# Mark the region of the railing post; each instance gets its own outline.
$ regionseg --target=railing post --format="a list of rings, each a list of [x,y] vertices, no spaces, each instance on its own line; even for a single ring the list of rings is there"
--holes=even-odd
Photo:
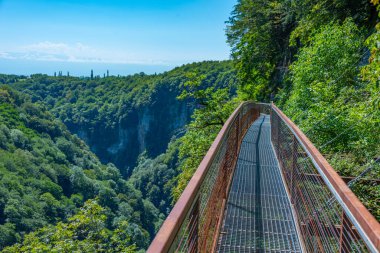
[[[297,140],[295,136],[296,135],[292,135],[292,164],[290,174],[290,186],[289,188],[291,204],[294,204],[294,199],[295,195],[294,194],[294,187],[295,182],[294,181],[294,174],[296,173],[297,165]]]
[[[242,112],[240,112],[238,116],[239,128],[239,144],[242,138],[242,134],[244,130],[242,126]]]
[[[193,208],[190,215],[189,223],[188,230],[189,228],[188,234],[189,232],[188,248],[188,252],[191,253],[197,253],[199,245],[198,244],[198,240],[199,236],[198,232],[199,218],[199,197],[198,197],[194,204]]]
[[[276,124],[277,134],[277,138],[276,143],[277,141],[276,146],[278,158],[280,159],[281,162],[281,154],[280,139],[281,130],[280,127],[280,122],[278,118]]]
[[[350,221],[349,221],[347,216],[344,211],[342,211],[341,226],[340,232],[339,249],[339,253],[347,253],[351,252],[350,245],[351,242],[349,241],[350,237],[348,231],[350,231]]]
[[[274,128],[273,125],[273,110],[270,110],[270,117],[271,133],[271,142],[273,143]],[[272,107],[272,101],[270,107],[271,109]]]
[[[240,113],[239,113],[236,119],[236,131],[235,148],[235,159],[237,159],[239,147],[238,147],[240,140],[239,141],[240,137],[240,133],[239,129],[240,125]]]

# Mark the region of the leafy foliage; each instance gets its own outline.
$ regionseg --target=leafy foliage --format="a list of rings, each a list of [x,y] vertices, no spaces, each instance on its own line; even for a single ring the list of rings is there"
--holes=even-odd
[[[282,41],[287,38],[284,33],[288,28],[279,23],[282,17],[281,9],[284,7],[277,1],[266,1],[262,0],[258,1],[240,0],[232,13],[227,26],[227,39],[232,48],[232,56],[234,60],[237,71],[240,84],[239,90],[242,99],[265,100],[273,87],[269,80],[276,66],[276,62],[283,45]]]
[[[360,50],[364,40],[358,28],[351,20],[347,20],[342,25],[332,24],[323,27],[315,33],[309,46],[301,49],[297,60],[291,65],[291,76],[292,88],[289,95],[282,96],[284,102],[283,107],[288,115],[292,115],[307,132],[312,140],[329,159],[334,168],[342,175],[351,176],[356,176],[372,163],[372,159],[378,157],[380,153],[380,135],[379,128],[380,108],[377,101],[380,90],[375,84],[359,78],[360,72],[358,64],[361,59]],[[356,185],[353,189],[378,219],[380,217],[376,210],[379,208],[378,201],[380,194],[380,189],[377,184],[371,185],[363,184]],[[366,178],[380,178],[376,167]],[[362,73],[373,73],[371,64],[362,68]],[[372,81],[368,75],[367,80]]]
[[[29,78],[12,79],[12,86],[19,90],[30,94],[33,102],[44,102],[50,111],[67,126],[72,133],[76,134],[88,144],[93,152],[98,156],[103,163],[112,162],[118,167],[125,178],[130,176],[140,154],[145,150],[150,158],[164,153],[171,138],[177,130],[187,124],[193,111],[194,105],[191,100],[178,101],[176,97],[182,92],[183,86],[187,79],[186,73],[195,72],[205,76],[204,86],[225,86],[233,81],[235,75],[230,61],[207,61],[199,63],[188,64],[158,75],[147,75],[142,73],[124,77],[111,76],[104,78],[97,78],[55,77],[44,75],[33,75]]]
[[[126,221],[120,223],[116,229],[111,231],[106,228],[106,223],[107,219],[106,210],[99,205],[95,200],[88,200],[76,215],[69,218],[67,223],[60,222],[55,226],[48,226],[30,234],[26,235],[22,244],[18,244],[5,248],[2,252],[8,253],[21,252],[99,252],[118,252],[131,253],[135,252],[136,248],[128,231],[131,229]]]
[[[147,156],[146,152],[141,154],[138,160],[138,165],[134,168],[133,173],[129,179],[129,181],[133,184],[135,188],[142,192],[143,197],[147,199],[155,205],[162,213],[166,214],[170,212],[172,199],[171,196],[171,192],[174,183],[173,180],[178,174],[178,149],[179,143],[178,139],[173,139],[169,144],[166,152],[153,159],[148,157]]]
[[[350,21],[346,21],[343,25],[333,24],[322,27],[312,38],[310,45],[301,49],[296,61],[290,66],[291,72],[290,79],[292,83],[292,89],[283,106],[289,115],[300,115],[298,119],[302,118],[301,127],[305,125],[309,126],[323,118],[325,121],[315,126],[311,132],[311,136],[316,133],[319,136],[316,144],[322,144],[339,134],[342,128],[349,127],[349,122],[346,122],[347,115],[344,113],[348,107],[347,99],[353,100],[353,94],[358,87],[355,79],[359,72],[356,65],[360,59],[360,47],[363,41],[355,24]],[[333,115],[341,115],[337,119]],[[333,145],[338,148],[337,143]]]
[[[237,104],[237,100],[232,98],[235,94],[235,86],[233,82],[228,87],[215,87],[215,86],[203,88],[202,84],[204,77],[195,73],[188,73],[188,80],[184,85],[186,89],[182,93],[179,97],[179,99],[191,98],[196,100],[198,107],[194,112],[192,116],[192,120],[187,126],[187,130],[185,135],[179,139],[179,170],[182,172],[176,177],[177,184],[173,191],[174,200],[178,199],[190,179],[206,153],[217,134]]]
[[[284,78],[288,70],[288,66],[295,60],[294,56],[300,48],[311,42],[313,34],[321,27],[333,22],[341,22],[350,17],[357,23],[368,26],[368,20],[373,18],[374,10],[368,1],[334,0],[306,0],[302,1],[280,0],[263,1],[239,0],[235,7],[227,24],[227,34],[228,41],[232,48],[232,55],[238,75],[240,96],[244,99],[252,99],[262,101],[267,101],[273,98],[274,93],[284,85]]]
[[[33,249],[53,251],[62,246],[68,250],[119,252],[133,244],[137,250],[146,248],[171,208],[173,198],[171,193],[176,184],[175,179],[180,172],[178,157],[180,142],[177,137],[183,135],[181,128],[186,122],[183,115],[175,112],[187,107],[192,111],[195,99],[190,95],[180,102],[176,101],[182,90],[189,88],[190,73],[197,72],[202,77],[200,89],[208,89],[208,96],[216,96],[212,93],[219,88],[232,87],[235,79],[230,62],[205,62],[185,65],[163,74],[149,76],[141,73],[133,76],[98,78],[91,79],[68,77],[51,77],[44,75],[32,75],[32,77],[0,75],[0,82],[8,83],[12,87],[0,86],[0,175],[2,179],[0,185],[0,248],[18,242],[15,246],[7,249],[24,252]],[[126,141],[131,136],[136,139],[146,131],[146,123],[136,123],[135,116],[141,114],[146,118],[156,117],[161,126],[156,124],[151,137],[147,137],[145,146],[128,146],[126,153],[140,154],[136,167],[125,172],[125,168],[134,165],[121,163],[116,151],[110,160],[119,161],[119,169],[112,164],[103,165],[89,149],[83,141],[69,132],[67,128],[80,136],[90,145],[99,142],[106,142],[103,136],[110,136],[126,129],[131,132],[130,136],[120,136]],[[80,218],[77,213],[86,201],[96,198],[97,212],[93,218],[101,225],[99,238],[77,239],[76,228],[71,229],[72,217]],[[151,159],[159,149],[153,152],[149,147],[159,146],[161,142],[167,147],[166,152]],[[106,152],[108,147],[89,146],[103,158],[111,154]],[[123,236],[118,245],[116,238],[112,243],[106,242],[117,236]],[[170,134],[174,136],[169,144],[165,136]],[[61,229],[70,230],[70,233],[60,235]],[[13,89],[18,89],[31,96],[25,96]],[[214,109],[214,115],[224,116]],[[225,92],[217,92],[224,97]]]
[[[334,0],[278,1],[249,1],[241,0],[237,4],[228,24],[227,36],[233,48],[233,56],[240,80],[239,92],[243,98],[248,98],[268,100],[270,94],[272,100],[276,92],[276,102],[307,134],[316,145],[325,155],[336,170],[342,175],[355,177],[372,164],[374,169],[364,177],[379,179],[378,165],[373,162],[380,156],[379,105],[379,25],[377,25],[377,31],[373,32],[373,27],[378,17],[375,8],[367,1]],[[360,181],[353,186],[354,191],[372,213],[380,220],[379,211],[380,186],[372,181]],[[367,64],[368,54],[367,47],[371,50],[371,55]],[[281,34],[280,38],[275,36]]]
[[[0,138],[1,142],[0,153],[0,247],[19,242],[25,234],[47,225],[65,221],[71,216],[76,213],[86,200],[98,197],[98,201],[107,214],[107,221],[104,228],[114,232],[127,221],[134,229],[129,229],[128,236],[134,238],[138,235],[142,239],[135,241],[137,248],[145,248],[151,237],[162,220],[158,209],[150,202],[144,199],[140,191],[134,189],[133,185],[122,178],[117,168],[113,164],[103,165],[89,149],[84,142],[69,133],[64,125],[55,119],[42,104],[32,103],[28,97],[6,87],[1,87],[0,92]],[[33,238],[41,234],[37,232],[28,238]],[[124,212],[126,206],[130,209],[128,213]],[[24,243],[29,244],[27,236]]]

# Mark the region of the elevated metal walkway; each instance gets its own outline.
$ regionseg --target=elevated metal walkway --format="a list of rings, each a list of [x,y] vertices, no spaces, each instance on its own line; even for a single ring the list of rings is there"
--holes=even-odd
[[[330,253],[369,252],[380,253],[380,224],[365,207],[323,156],[302,131],[274,104],[255,103],[247,101],[242,103],[231,115],[224,125],[148,249],[148,253],[178,252],[182,253],[243,252],[323,252]]]
[[[226,205],[226,210],[222,226],[219,237],[217,252],[301,252],[301,249],[295,224],[292,214],[290,203],[281,174],[278,162],[275,155],[271,142],[270,115],[261,115],[252,125],[248,130],[242,142],[236,167]]]

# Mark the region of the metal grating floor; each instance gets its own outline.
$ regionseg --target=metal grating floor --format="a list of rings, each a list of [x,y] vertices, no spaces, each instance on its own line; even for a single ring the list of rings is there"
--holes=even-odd
[[[270,132],[270,116],[262,114],[251,126],[243,140],[237,164],[226,206],[226,210],[220,234],[216,252],[301,252],[301,248],[291,210],[290,204],[271,143]]]

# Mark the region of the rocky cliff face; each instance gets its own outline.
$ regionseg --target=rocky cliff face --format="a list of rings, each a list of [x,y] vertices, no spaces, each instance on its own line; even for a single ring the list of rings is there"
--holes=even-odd
[[[148,157],[153,158],[165,152],[168,144],[172,137],[181,133],[181,129],[189,122],[195,106],[192,101],[181,101],[176,98],[182,93],[188,79],[187,75],[192,72],[204,77],[202,88],[214,86],[219,87],[231,87],[235,82],[235,74],[232,69],[232,62],[218,62],[211,61],[205,62],[188,64],[158,75],[148,75],[141,73],[124,77],[88,78],[66,77],[52,77],[38,74],[30,77],[17,79],[13,86],[21,91],[29,93],[33,102],[41,102],[60,120],[66,125],[71,132],[77,135],[88,144],[91,149],[100,159],[104,163],[114,163],[127,178],[135,166],[138,156],[145,151]]]
[[[166,151],[167,145],[172,137],[179,134],[181,129],[188,123],[195,106],[188,101],[180,101],[175,98],[178,96],[178,91],[172,90],[167,86],[161,86],[152,94],[150,103],[131,109],[125,118],[119,120],[113,128],[107,128],[100,122],[93,128],[89,128],[85,125],[67,124],[70,131],[76,134],[88,144],[93,152],[98,156],[103,163],[114,163],[122,172],[125,176],[129,176],[136,163],[137,158],[142,152],[147,151],[148,156],[154,157]]]

